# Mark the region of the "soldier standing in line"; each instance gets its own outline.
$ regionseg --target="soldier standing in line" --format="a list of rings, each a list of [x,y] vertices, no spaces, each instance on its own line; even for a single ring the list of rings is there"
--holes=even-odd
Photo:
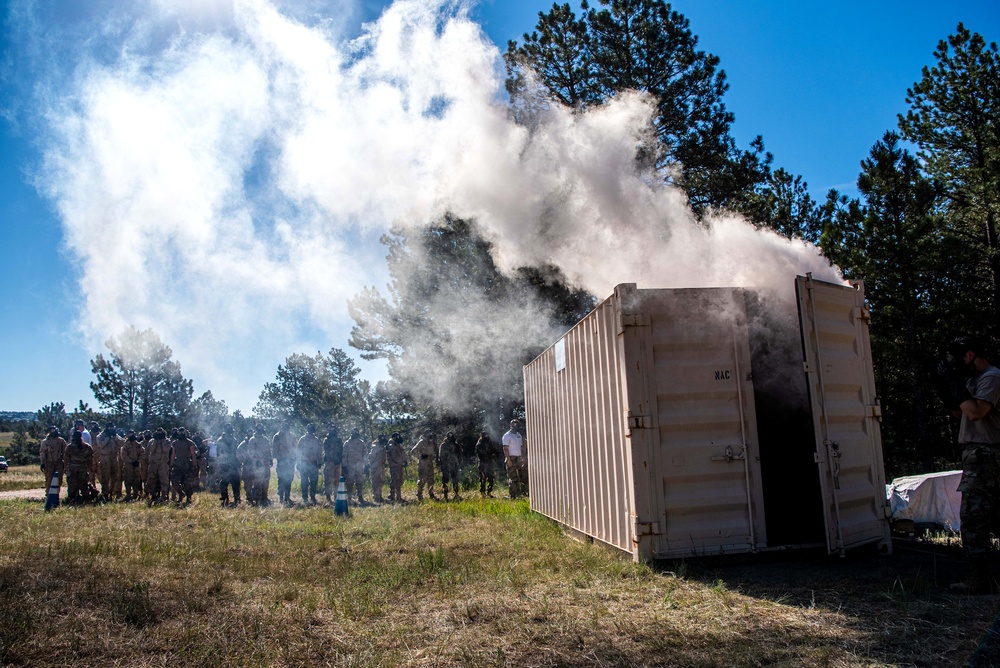
[[[444,499],[448,501],[448,484],[451,480],[455,500],[462,501],[459,492],[459,475],[460,471],[459,446],[453,432],[448,432],[445,439],[440,445],[438,461],[442,477]]]
[[[249,443],[253,470],[254,488],[254,505],[266,506],[270,504],[269,495],[269,486],[273,461],[270,439],[266,437],[264,424],[257,424],[255,428],[255,434],[250,438]]]
[[[307,427],[306,433],[298,442],[297,447],[299,455],[298,464],[303,504],[317,505],[316,495],[320,468],[323,464],[324,456],[323,444],[316,435],[316,426],[310,423]]]
[[[341,476],[341,467],[343,455],[343,443],[338,435],[336,427],[331,426],[323,444],[324,458],[324,490],[327,503],[333,503],[332,497]]]
[[[364,470],[367,451],[366,443],[360,438],[359,431],[356,427],[352,431],[350,439],[344,443],[343,454],[343,464],[346,487],[346,495],[349,501],[355,488],[359,504],[364,504],[363,493],[365,474]]]
[[[116,474],[118,455],[118,438],[114,423],[106,422],[104,430],[97,435],[94,445],[95,457],[94,471],[96,479],[100,481],[101,495],[104,501],[110,501],[113,497],[113,484]]]
[[[196,462],[197,454],[195,443],[189,439],[186,429],[178,429],[177,438],[172,444],[172,451],[170,463],[170,470],[173,482],[174,495],[177,502],[191,503],[195,478],[197,474]]]
[[[220,501],[223,508],[229,504],[229,490],[232,489],[234,501],[233,506],[240,504],[240,463],[237,456],[238,445],[233,434],[233,428],[231,424],[226,424],[223,428],[223,434],[216,440],[217,456],[216,464],[218,469],[220,492]]]
[[[142,435],[142,443],[143,453],[140,460],[139,472],[143,495],[149,497],[148,478],[148,450],[152,440],[152,431],[146,429]]]
[[[418,501],[423,501],[423,488],[427,486],[430,498],[436,500],[434,489],[434,465],[437,455],[433,432],[427,429],[409,453],[417,458],[418,471],[417,494]]]
[[[387,459],[390,473],[389,492],[389,502],[404,503],[401,491],[403,481],[405,468],[408,463],[408,456],[403,445],[403,439],[399,433],[393,433],[389,441],[387,452]]]
[[[483,430],[476,445],[476,452],[479,462],[478,468],[479,473],[481,496],[492,498],[495,480],[495,476],[494,465],[500,453],[496,443],[491,439],[486,430]]]
[[[88,488],[94,455],[92,446],[83,441],[81,431],[75,430],[71,437],[71,441],[65,451],[63,466],[65,470],[68,489],[67,496],[67,503],[79,503],[86,500],[85,492]]]
[[[290,495],[295,472],[296,460],[298,459],[297,442],[296,438],[290,430],[290,426],[288,420],[283,420],[280,425],[279,431],[272,436],[271,447],[273,456],[276,461],[276,467],[279,503],[287,505],[292,505]]]
[[[372,488],[373,501],[379,504],[384,503],[382,492],[384,484],[385,470],[387,463],[387,456],[388,438],[382,433],[373,443],[368,456],[368,465]]]
[[[255,476],[255,471],[251,449],[251,440],[254,436],[254,432],[251,428],[245,435],[244,439],[239,444],[237,450],[237,456],[239,464],[239,474],[243,484],[245,497],[247,505],[256,505],[256,501],[254,496],[256,483]]]
[[[149,505],[166,501],[169,493],[169,472],[171,452],[170,442],[164,429],[158,428],[153,432],[151,440],[146,448],[147,468],[147,476],[146,487]]]
[[[112,446],[114,451],[112,457],[112,492],[115,499],[120,501],[123,497],[123,478],[124,474],[121,464],[121,451],[125,444],[124,433],[120,430],[116,430],[116,437]]]
[[[45,485],[44,489],[48,490],[57,470],[59,473],[59,485],[62,485],[65,472],[64,467],[65,452],[68,444],[61,436],[58,427],[50,426],[46,438],[40,443],[40,456],[41,468],[45,476]]]
[[[197,474],[194,482],[196,491],[203,491],[208,485],[207,471],[208,469],[208,446],[199,431],[189,438],[194,442],[196,451],[197,459],[196,468]]]
[[[121,450],[121,462],[122,476],[125,489],[125,501],[131,501],[140,498],[142,494],[142,484],[140,476],[140,463],[144,453],[143,445],[139,440],[135,431],[128,431],[125,444]]]

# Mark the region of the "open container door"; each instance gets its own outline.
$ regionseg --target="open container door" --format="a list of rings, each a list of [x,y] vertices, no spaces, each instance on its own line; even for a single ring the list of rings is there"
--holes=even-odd
[[[646,367],[655,368],[657,447],[664,522],[658,537],[656,556],[663,558],[751,552],[766,546],[749,344],[743,291],[736,288],[647,290],[646,311],[649,315],[652,356]]]
[[[807,378],[816,438],[816,459],[822,495],[828,551],[843,554],[847,548],[877,542],[886,550],[891,550],[883,459],[878,419],[881,413],[875,393],[868,329],[869,313],[865,306],[863,285],[843,286],[818,281],[809,276],[796,279],[796,290]]]

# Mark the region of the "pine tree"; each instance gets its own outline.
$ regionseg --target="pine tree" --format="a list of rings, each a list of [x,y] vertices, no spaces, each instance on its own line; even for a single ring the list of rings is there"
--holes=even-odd
[[[1000,213],[1000,61],[996,43],[987,44],[981,35],[969,31],[960,23],[956,33],[940,41],[934,55],[938,63],[922,69],[922,77],[908,92],[909,111],[899,117],[899,124],[904,137],[916,143],[928,174],[941,184],[947,203],[948,223],[974,251],[974,260],[960,267],[961,271],[977,276],[973,290],[979,295],[978,303],[966,313],[965,326],[971,331],[996,337],[1000,334],[1000,246],[997,227]]]

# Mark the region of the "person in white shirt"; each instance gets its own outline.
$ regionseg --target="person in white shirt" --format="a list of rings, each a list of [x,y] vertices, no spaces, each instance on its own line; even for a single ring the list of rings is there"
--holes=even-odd
[[[75,431],[81,432],[81,437],[84,443],[88,445],[93,445],[91,436],[90,432],[86,429],[84,420],[79,419],[75,421],[74,426]]]
[[[502,440],[503,450],[505,457],[508,476],[510,498],[514,499],[526,492],[527,477],[525,463],[523,438],[519,430],[519,421],[515,419],[510,422],[510,430],[503,435]]]

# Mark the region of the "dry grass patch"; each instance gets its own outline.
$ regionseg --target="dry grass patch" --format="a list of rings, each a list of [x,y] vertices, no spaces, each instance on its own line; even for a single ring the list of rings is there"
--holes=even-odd
[[[489,500],[356,508],[349,518],[337,518],[329,508],[222,509],[205,493],[187,508],[115,504],[43,513],[37,504],[0,503],[0,603],[7,619],[0,626],[0,663],[15,665],[103,664],[107,665],[476,666],[965,666],[999,609],[996,598],[951,597],[926,556],[851,556],[847,563],[804,555],[791,559],[674,563],[655,568],[633,564],[602,548],[572,541],[553,523],[529,511],[526,501]]]
[[[0,492],[30,489],[43,489],[44,485],[44,474],[38,465],[27,465],[25,466],[11,466],[8,471],[4,473],[0,473]]]

